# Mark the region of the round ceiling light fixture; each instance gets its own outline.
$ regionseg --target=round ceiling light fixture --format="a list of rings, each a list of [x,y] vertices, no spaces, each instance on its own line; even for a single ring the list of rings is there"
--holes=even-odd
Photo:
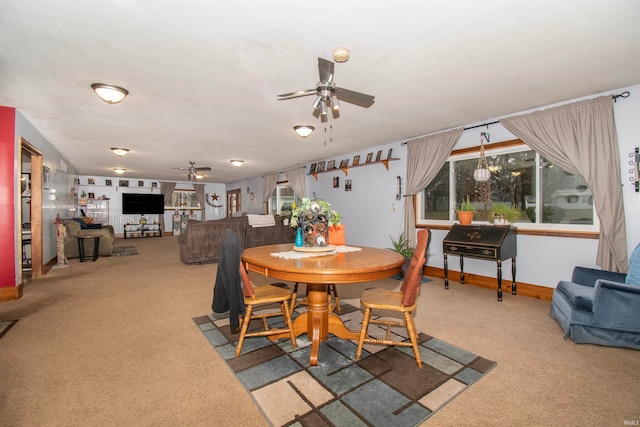
[[[123,168],[115,168],[113,169],[115,173],[120,174],[122,174],[127,170]]]
[[[314,131],[314,127],[309,125],[299,125],[294,127],[295,132],[299,135],[299,136],[303,138],[307,138]]]
[[[333,52],[333,58],[335,62],[342,63],[346,62],[349,60],[350,54],[349,50],[345,48],[335,48]]]
[[[237,167],[241,166],[244,162],[243,160],[232,160],[230,161],[232,165]]]
[[[129,149],[124,148],[120,148],[112,147],[111,150],[113,153],[119,156],[123,156],[127,154],[129,151]]]
[[[118,86],[101,83],[94,83],[90,86],[102,100],[110,104],[115,104],[120,102],[129,94],[128,90]]]

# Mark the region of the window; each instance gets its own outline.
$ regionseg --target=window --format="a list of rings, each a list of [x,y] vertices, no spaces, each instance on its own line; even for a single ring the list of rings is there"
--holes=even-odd
[[[174,190],[171,200],[166,204],[165,209],[200,209],[201,207],[194,190]]]
[[[489,181],[482,183],[476,182],[472,177],[478,163],[479,152],[453,154],[445,164],[431,183],[422,191],[417,199],[418,224],[456,221],[455,207],[469,195],[477,210],[473,222],[488,222],[488,214],[493,203],[503,203],[510,206],[515,205],[521,210],[522,215],[516,226],[524,228],[587,231],[598,231],[599,225],[593,204],[593,196],[584,179],[564,171],[523,144],[501,148],[499,144],[493,144],[494,148],[487,146],[486,157],[491,176]]]
[[[300,199],[294,195],[294,191],[288,183],[289,182],[277,183],[276,188],[269,199],[268,213],[276,215],[280,215],[286,217],[290,217],[292,208],[292,203],[299,203]]]

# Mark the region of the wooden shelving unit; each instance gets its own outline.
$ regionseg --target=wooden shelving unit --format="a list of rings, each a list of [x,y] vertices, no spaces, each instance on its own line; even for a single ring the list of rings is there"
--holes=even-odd
[[[390,161],[394,161],[401,160],[398,158],[389,158],[377,161],[373,161],[368,163],[364,163],[356,165],[344,167],[340,167],[319,172],[315,172],[307,174],[313,176],[317,180],[318,173],[319,174],[333,172],[340,170],[344,172],[347,177],[349,169],[372,165],[377,164],[383,164],[388,171]]]

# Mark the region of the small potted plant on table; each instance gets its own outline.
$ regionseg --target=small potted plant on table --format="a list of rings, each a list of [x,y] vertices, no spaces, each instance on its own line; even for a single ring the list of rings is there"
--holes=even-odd
[[[491,210],[489,214],[489,220],[492,224],[497,225],[508,225],[513,223],[517,221],[521,218],[521,211],[515,206],[509,206],[503,203],[493,203]]]

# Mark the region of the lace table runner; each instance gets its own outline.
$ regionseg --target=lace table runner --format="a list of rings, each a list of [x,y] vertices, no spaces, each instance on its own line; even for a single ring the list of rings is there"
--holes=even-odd
[[[336,246],[335,250],[324,252],[299,252],[295,250],[275,253],[272,253],[269,255],[281,258],[290,259],[299,259],[322,256],[331,255],[338,253],[342,253],[359,251],[363,249],[358,247],[342,246]]]

